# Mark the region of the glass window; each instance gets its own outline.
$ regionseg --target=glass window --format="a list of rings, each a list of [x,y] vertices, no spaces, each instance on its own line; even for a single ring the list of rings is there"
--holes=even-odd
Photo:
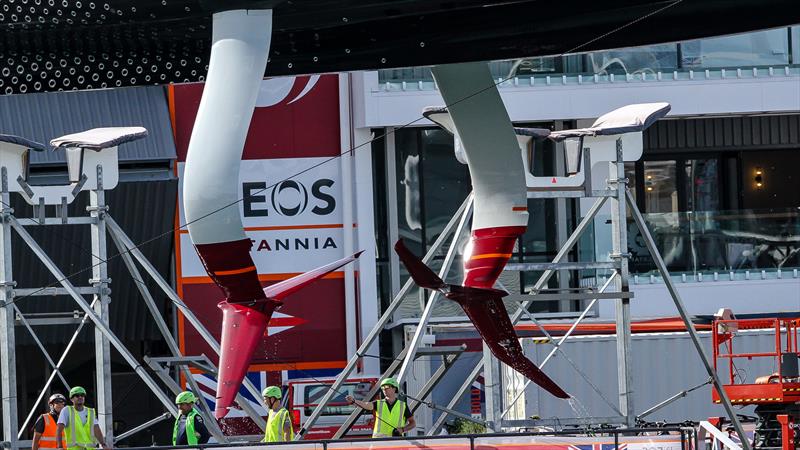
[[[791,48],[792,64],[796,65],[800,65],[800,26],[795,26],[790,29]]]
[[[457,161],[454,155],[454,143],[452,135],[441,129],[424,129],[419,131],[422,150],[422,172],[421,185],[424,209],[424,233],[426,241],[426,249],[433,244],[472,189],[469,175],[468,166]]]
[[[399,129],[395,132],[396,159],[397,201],[398,232],[399,237],[405,240],[410,249],[418,255],[424,253],[422,243],[423,238],[422,233],[423,212],[421,200],[420,171],[420,154],[418,138],[418,129]]]
[[[589,61],[589,68],[593,74],[632,74],[643,73],[654,74],[660,71],[671,71],[677,68],[677,46],[673,44],[660,44],[654,45],[589,53],[587,56]]]
[[[683,42],[681,46],[682,68],[712,68],[780,65],[788,64],[788,41],[786,28],[775,29],[722,37],[702,39]]]
[[[676,174],[676,161],[671,160],[669,161],[644,161],[645,206],[647,213],[679,212],[678,196]]]
[[[684,161],[684,168],[686,176],[686,184],[685,188],[686,196],[686,211],[700,212],[701,211],[716,211],[720,209],[720,187],[718,159],[692,159]]]
[[[557,71],[557,57],[534,57],[515,60],[495,62],[490,63],[490,67],[494,78],[518,77],[530,76],[541,73],[553,73]]]

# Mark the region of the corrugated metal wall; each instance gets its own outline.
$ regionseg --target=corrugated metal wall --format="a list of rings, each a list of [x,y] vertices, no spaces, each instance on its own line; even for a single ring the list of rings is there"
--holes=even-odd
[[[139,248],[165,278],[169,279],[174,243],[174,216],[177,198],[177,180],[164,181],[120,183],[116,189],[107,192],[107,203],[110,208],[109,212],[135,243],[148,242]],[[137,289],[121,258],[110,258],[109,263],[109,277],[112,278],[111,327],[123,341],[132,341],[159,339],[159,334]],[[87,286],[91,273],[91,252],[90,229],[89,225],[66,225],[62,226],[31,226],[26,228],[66,275],[72,275],[71,282],[77,286]],[[13,232],[13,273],[18,288],[40,287],[57,284],[57,280],[41,263],[17,234]],[[52,297],[30,297],[18,299],[18,305],[24,313],[35,313],[71,311],[80,309],[71,298],[64,296]],[[36,327],[37,335],[46,344],[64,343],[74,330],[76,325]],[[22,223],[33,222],[24,218],[31,217],[32,209],[16,194],[11,200],[15,213]],[[168,300],[146,274],[142,274],[161,311],[168,311]],[[87,193],[83,193],[69,208],[71,215],[86,215]],[[28,333],[23,327],[17,327],[18,345],[34,344]],[[93,327],[85,327],[80,342],[93,342]],[[119,253],[108,236],[108,257]]]
[[[123,145],[119,150],[120,161],[129,162],[174,160],[176,155],[169,114],[165,88],[160,86],[131,88],[0,96],[0,133],[18,135],[48,145],[52,138],[97,127],[122,126],[144,126],[150,133],[148,138]],[[32,165],[60,163],[66,161],[62,152],[33,152],[31,159]]]
[[[740,150],[748,148],[785,148],[800,147],[800,114],[780,115],[663,120],[659,121],[644,132],[644,147],[646,152],[667,152],[700,150]]]
[[[633,395],[635,411],[639,413],[681,391],[703,383],[709,378],[697,355],[687,333],[661,333],[632,336],[632,357]],[[585,336],[571,338],[562,345],[565,352],[584,372],[614,405],[618,407],[616,340],[614,336]],[[591,388],[562,356],[556,356],[544,369],[547,374],[580,402],[591,417],[617,415]],[[663,420],[670,421],[697,420],[726,415],[722,406],[711,403],[711,386],[705,386],[646,418],[650,421]],[[566,402],[538,389],[529,389],[525,395],[526,403],[525,416],[538,415],[543,418],[568,418],[581,416]],[[735,343],[737,352],[773,351],[774,347],[774,334],[759,331],[739,333]],[[776,370],[771,358],[758,358],[751,361],[735,361],[740,375],[750,382],[759,376],[772,373]],[[553,347],[549,345],[534,344],[531,339],[522,339],[525,354],[534,361],[541,361]],[[712,353],[711,334],[701,332],[701,342],[708,355]],[[738,410],[743,414],[752,414],[752,406]]]

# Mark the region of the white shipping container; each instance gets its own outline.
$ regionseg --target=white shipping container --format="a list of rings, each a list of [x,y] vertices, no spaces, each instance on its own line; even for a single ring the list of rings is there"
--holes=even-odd
[[[684,333],[636,334],[632,336],[632,352],[631,356],[633,387],[632,396],[635,414],[639,414],[677,393],[705,382],[709,377],[688,335]],[[523,408],[516,407],[507,418],[512,419],[530,418],[533,414],[543,419],[614,416],[619,415],[589,385],[584,379],[561,354],[557,353],[543,369],[554,381],[577,399],[578,406],[571,406],[569,402],[554,397],[531,383],[524,395],[524,417],[520,417]],[[606,336],[575,336],[567,340],[561,347],[568,356],[615,407],[619,408],[618,369],[616,354],[616,335]],[[679,422],[685,420],[704,420],[710,417],[725,415],[723,407],[712,403],[710,385],[706,385],[645,418],[649,421]],[[773,352],[775,343],[773,331],[741,331],[734,340],[734,352]],[[735,359],[735,371],[740,382],[752,383],[757,377],[775,372],[777,368],[773,358]],[[542,361],[554,346],[547,344],[535,344],[531,338],[522,338],[524,353],[534,362]],[[503,372],[507,409],[509,401],[522,385],[511,370]],[[700,332],[703,349],[710,358],[712,354],[711,332]],[[723,384],[728,380],[727,360],[719,359],[719,371]],[[742,414],[752,415],[753,407],[736,408]]]

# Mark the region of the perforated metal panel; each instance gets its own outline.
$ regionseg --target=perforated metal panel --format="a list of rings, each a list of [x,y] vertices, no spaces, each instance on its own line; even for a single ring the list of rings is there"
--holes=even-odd
[[[273,35],[267,76],[399,67],[556,54],[657,43],[783,26],[800,22],[793,0],[732,0],[724,2],[697,0],[671,6],[655,0],[632,1],[609,9],[605,3],[570,0],[556,2],[491,0],[478,1],[384,0],[366,2],[358,0],[314,0],[298,1],[264,0],[8,0],[0,3],[0,94],[113,87],[202,80],[207,70],[211,32],[211,13],[224,9],[274,8]]]

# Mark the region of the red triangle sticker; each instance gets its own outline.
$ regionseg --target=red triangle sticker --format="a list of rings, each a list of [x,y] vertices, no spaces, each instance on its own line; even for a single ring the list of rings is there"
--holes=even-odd
[[[556,177],[553,177],[551,181],[552,184],[556,184],[557,182]]]

